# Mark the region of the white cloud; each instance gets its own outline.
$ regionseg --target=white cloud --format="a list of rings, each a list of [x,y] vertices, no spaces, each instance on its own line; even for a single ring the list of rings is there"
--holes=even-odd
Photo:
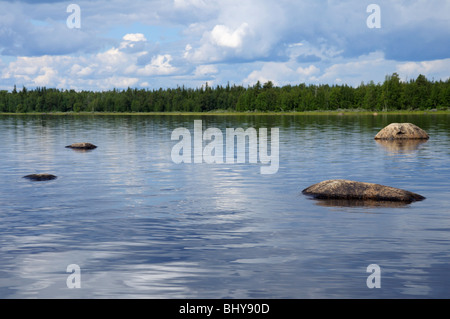
[[[100,85],[101,88],[107,90],[111,88],[111,87],[120,88],[134,87],[136,84],[139,80],[139,78],[133,77],[115,76],[111,76],[111,77],[104,79]]]
[[[113,47],[103,52],[85,56],[55,56],[27,57],[19,57],[4,68],[1,77],[10,81],[30,87],[40,86],[64,88],[83,89],[98,89],[125,88],[136,84],[140,81],[145,82],[144,78],[150,76],[159,76],[173,74],[177,69],[171,65],[172,58],[170,54],[157,55],[153,56],[148,64],[142,66],[137,63],[139,57],[149,52],[137,50],[128,50],[130,43],[146,43],[144,34],[126,34],[118,47]]]
[[[129,64],[129,58],[126,53],[119,50],[119,48],[111,48],[105,52],[99,53],[95,57],[101,64],[101,68],[97,69],[100,74],[107,74],[117,72],[125,66]]]
[[[185,56],[189,63],[229,63],[235,61],[249,61],[270,58],[274,51],[278,51],[277,45],[283,38],[283,29],[288,24],[285,20],[285,13],[283,8],[280,4],[270,1],[261,1],[251,0],[247,1],[230,0],[217,2],[217,15],[210,20],[198,22],[190,25],[186,35],[192,34],[197,36],[197,40],[189,42],[192,48]]]
[[[320,72],[320,69],[313,65],[310,65],[310,66],[306,68],[298,67],[297,69],[297,73],[304,76],[309,76],[317,73]]]
[[[393,73],[396,64],[395,61],[385,60],[383,52],[374,52],[367,55],[363,55],[357,58],[341,59],[325,69],[325,71],[315,79],[322,83],[345,83],[354,86],[358,86],[363,81],[367,83],[372,80],[375,82],[383,82],[386,75]]]
[[[218,69],[217,66],[213,65],[200,65],[198,66],[197,66],[194,72],[194,76],[197,77],[201,77],[211,75],[218,73]]]
[[[276,85],[281,86],[286,84],[291,81],[299,83],[298,82],[300,79],[297,72],[288,63],[278,62],[267,62],[262,65],[261,70],[255,70],[250,73],[243,81],[244,84],[249,85],[253,85],[258,81],[262,83],[266,82],[271,81]]]
[[[294,58],[287,62],[261,62],[257,68],[249,73],[247,77],[242,81],[246,84],[252,85],[259,81],[262,83],[271,81],[280,86],[292,83],[296,84],[301,83],[330,84],[347,84],[355,87],[359,85],[363,82],[367,83],[371,81],[378,83],[384,82],[385,76],[397,72],[403,80],[423,74],[431,79],[430,74],[436,74],[435,80],[440,79],[447,79],[450,72],[450,59],[432,61],[399,63],[392,60],[387,60],[382,52],[373,52],[367,55],[363,55],[356,58],[341,58],[330,65],[321,67],[320,64],[310,64],[308,67],[296,62]]]
[[[248,24],[244,22],[235,30],[232,30],[224,25],[216,25],[211,32],[211,37],[213,43],[219,46],[227,47],[236,49],[241,47],[245,36],[249,33],[249,28]]]
[[[16,61],[9,63],[9,65],[2,70],[2,79],[14,80],[14,84],[18,84],[32,86],[40,86],[55,85],[55,81],[58,77],[58,70],[53,66],[58,65],[63,66],[63,69],[67,67],[68,58],[64,57],[44,56],[39,57],[19,57]]]
[[[41,87],[44,86],[48,86],[49,84],[53,84],[53,81],[57,78],[58,72],[52,68],[47,66],[41,68],[41,72],[45,73],[40,75],[39,75],[33,79],[34,84]]]
[[[158,55],[152,58],[151,62],[143,67],[145,68],[140,68],[136,70],[136,74],[140,76],[166,75],[174,73],[177,69],[170,64],[172,59],[171,55],[167,54],[165,55]]]
[[[24,77],[29,79],[29,76],[32,75],[36,74],[39,70],[39,68],[38,64],[29,64],[30,58],[26,57],[22,57],[17,59],[17,61],[13,62],[10,63],[8,68],[4,68],[3,71],[2,78],[8,79],[14,76],[20,77]]]
[[[135,33],[133,34],[127,34],[121,39],[124,40],[120,43],[119,48],[120,50],[128,52],[140,52],[144,50],[146,45],[147,40],[143,33]]]
[[[86,67],[80,68],[82,69],[78,71],[77,74],[78,75],[82,77],[88,76],[92,74],[94,71],[92,67],[88,66]],[[98,65],[94,65],[95,68]]]
[[[140,33],[136,33],[134,34],[125,34],[127,35],[123,36],[123,40],[132,42],[147,41],[147,40],[144,35],[145,34]]]
[[[450,58],[446,59],[443,59],[431,61],[415,62],[411,62],[401,63],[397,65],[397,72],[401,75],[403,80],[406,80],[406,77],[416,77],[420,74],[426,75],[429,74],[434,74],[438,78],[445,79],[450,77]]]

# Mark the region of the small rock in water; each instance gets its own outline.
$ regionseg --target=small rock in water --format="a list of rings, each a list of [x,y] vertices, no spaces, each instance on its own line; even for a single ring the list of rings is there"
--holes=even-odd
[[[22,177],[33,181],[43,181],[52,180],[57,178],[57,176],[50,174],[44,173],[40,173],[42,174],[32,174],[24,176]]]
[[[73,144],[66,146],[66,148],[79,149],[81,149],[88,150],[97,148],[97,146],[93,144],[89,143],[73,143]]]

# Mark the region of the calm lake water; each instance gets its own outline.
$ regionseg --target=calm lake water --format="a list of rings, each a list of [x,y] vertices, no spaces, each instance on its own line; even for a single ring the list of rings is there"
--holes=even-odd
[[[0,298],[450,298],[450,115],[424,115],[330,116],[0,116]],[[225,134],[227,128],[268,128],[279,128],[279,168],[276,174],[261,174],[262,163],[219,164],[173,163],[170,152],[178,140],[171,140],[171,134],[176,128],[183,127],[194,133],[194,120],[203,120],[203,130],[216,127]],[[426,200],[402,206],[367,206],[318,201],[304,196],[301,191],[312,184],[335,177],[382,184],[409,190],[425,196]],[[393,122],[411,122],[426,130],[431,138],[426,143],[402,145],[377,143],[373,138],[380,129]],[[366,282],[371,273],[366,268],[375,263],[381,268],[381,288],[369,289]],[[66,267],[72,264],[79,265],[81,288],[68,289],[67,280],[72,274]],[[58,175],[56,180],[32,183],[21,176],[42,172]],[[75,142],[89,142],[99,146],[94,151],[79,152],[64,147]]]

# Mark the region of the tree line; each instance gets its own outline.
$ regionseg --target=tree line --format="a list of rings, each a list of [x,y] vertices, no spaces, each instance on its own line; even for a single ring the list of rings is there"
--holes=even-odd
[[[280,87],[276,86],[270,81],[263,84],[259,82],[252,86],[231,85],[211,87],[206,84],[199,88],[189,88],[181,87],[155,90],[130,88],[122,90],[115,89],[101,92],[68,90],[40,87],[30,90],[24,87],[18,91],[15,85],[11,92],[4,90],[0,92],[0,112],[8,113],[49,112],[207,112],[220,110],[235,112],[277,112],[355,109],[378,111],[403,110],[450,109],[450,78],[445,81],[430,81],[423,74],[406,82],[401,81],[397,72],[385,77],[384,83],[361,83],[357,88],[346,85],[320,85],[310,84],[288,85]]]

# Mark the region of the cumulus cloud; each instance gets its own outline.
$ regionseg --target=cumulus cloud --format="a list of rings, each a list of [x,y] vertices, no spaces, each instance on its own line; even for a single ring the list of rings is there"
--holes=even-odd
[[[260,69],[252,71],[244,80],[244,84],[249,85],[254,85],[258,81],[261,83],[265,83],[271,80],[275,85],[280,86],[285,85],[291,82],[297,83],[304,82],[301,80],[306,79],[300,73],[295,70],[295,66],[289,63],[281,62],[266,62],[262,64]]]
[[[71,74],[74,76],[85,77],[90,75],[94,72],[94,68],[92,67],[97,67],[97,65],[84,67],[78,64],[74,64],[70,70],[70,74]]]
[[[415,62],[400,63],[393,60],[387,60],[382,52],[374,52],[369,54],[350,59],[341,58],[330,65],[322,68],[315,64],[297,67],[295,61],[281,62],[262,62],[257,70],[251,72],[244,81],[245,84],[252,85],[259,81],[262,83],[269,81],[273,81],[276,85],[285,85],[291,83],[339,84],[347,84],[353,86],[358,86],[363,82],[367,83],[373,80],[375,83],[384,81],[385,76],[397,72],[405,79],[409,76],[409,78],[416,77],[420,74],[440,74],[442,79],[446,79],[450,73],[450,59],[417,63]]]
[[[194,76],[196,77],[200,77],[209,76],[217,73],[218,71],[218,70],[217,66],[213,65],[201,65],[197,66],[194,72]]]
[[[152,58],[151,62],[143,67],[136,70],[137,75],[145,76],[162,75],[168,75],[173,73],[177,70],[171,64],[172,57],[168,54],[164,55],[158,55]]]
[[[408,77],[416,77],[420,74],[426,75],[427,74],[432,74],[438,79],[444,79],[449,77],[450,71],[450,58],[446,59],[443,59],[431,61],[415,62],[409,62],[401,63],[397,65],[397,72],[403,76],[404,80]]]
[[[12,79],[19,84],[35,86],[45,86],[50,84],[54,85],[54,82],[57,78],[58,72],[54,66],[57,64],[67,66],[68,59],[63,57],[41,56],[43,57],[20,57],[15,62],[11,62],[8,67],[3,69],[1,79]]]
[[[140,33],[136,33],[134,34],[126,34],[123,38],[123,40],[131,42],[134,42],[147,41],[147,40],[144,35],[145,34]]]
[[[350,59],[344,59],[326,68],[323,73],[316,78],[320,82],[327,83],[346,84],[354,86],[358,86],[362,82],[369,82],[373,80],[376,82],[382,82],[387,74],[386,70],[395,70],[395,61],[386,60],[382,52],[375,52]]]
[[[42,67],[40,71],[44,73],[37,76],[33,79],[34,84],[37,86],[46,86],[53,82],[57,77],[58,72],[52,68],[47,66],[43,67]]]
[[[244,23],[239,26],[236,30],[232,30],[224,25],[216,25],[211,32],[211,37],[213,43],[219,46],[232,48],[236,49],[241,47],[245,36],[248,34],[249,30],[248,24],[244,22]]]
[[[48,86],[68,88],[81,89],[82,84],[104,89],[111,88],[124,88],[138,83],[139,79],[151,76],[169,75],[177,70],[171,64],[172,57],[168,54],[162,55],[155,55],[148,64],[142,66],[137,63],[139,56],[148,53],[144,51],[131,51],[127,50],[132,43],[146,42],[145,36],[139,34],[127,34],[123,37],[123,41],[116,47],[111,48],[105,51],[87,56],[51,56],[47,55],[39,57],[20,57],[15,61],[10,63],[2,72],[2,79],[9,79],[26,86]]]
[[[127,34],[123,37],[119,47],[122,51],[133,52],[141,52],[145,50],[147,40],[144,34],[140,33],[130,33],[132,34]]]
[[[316,66],[312,65],[309,65],[311,66],[305,68],[299,67],[298,67],[297,71],[300,75],[309,76],[310,76],[319,72],[320,70]]]

